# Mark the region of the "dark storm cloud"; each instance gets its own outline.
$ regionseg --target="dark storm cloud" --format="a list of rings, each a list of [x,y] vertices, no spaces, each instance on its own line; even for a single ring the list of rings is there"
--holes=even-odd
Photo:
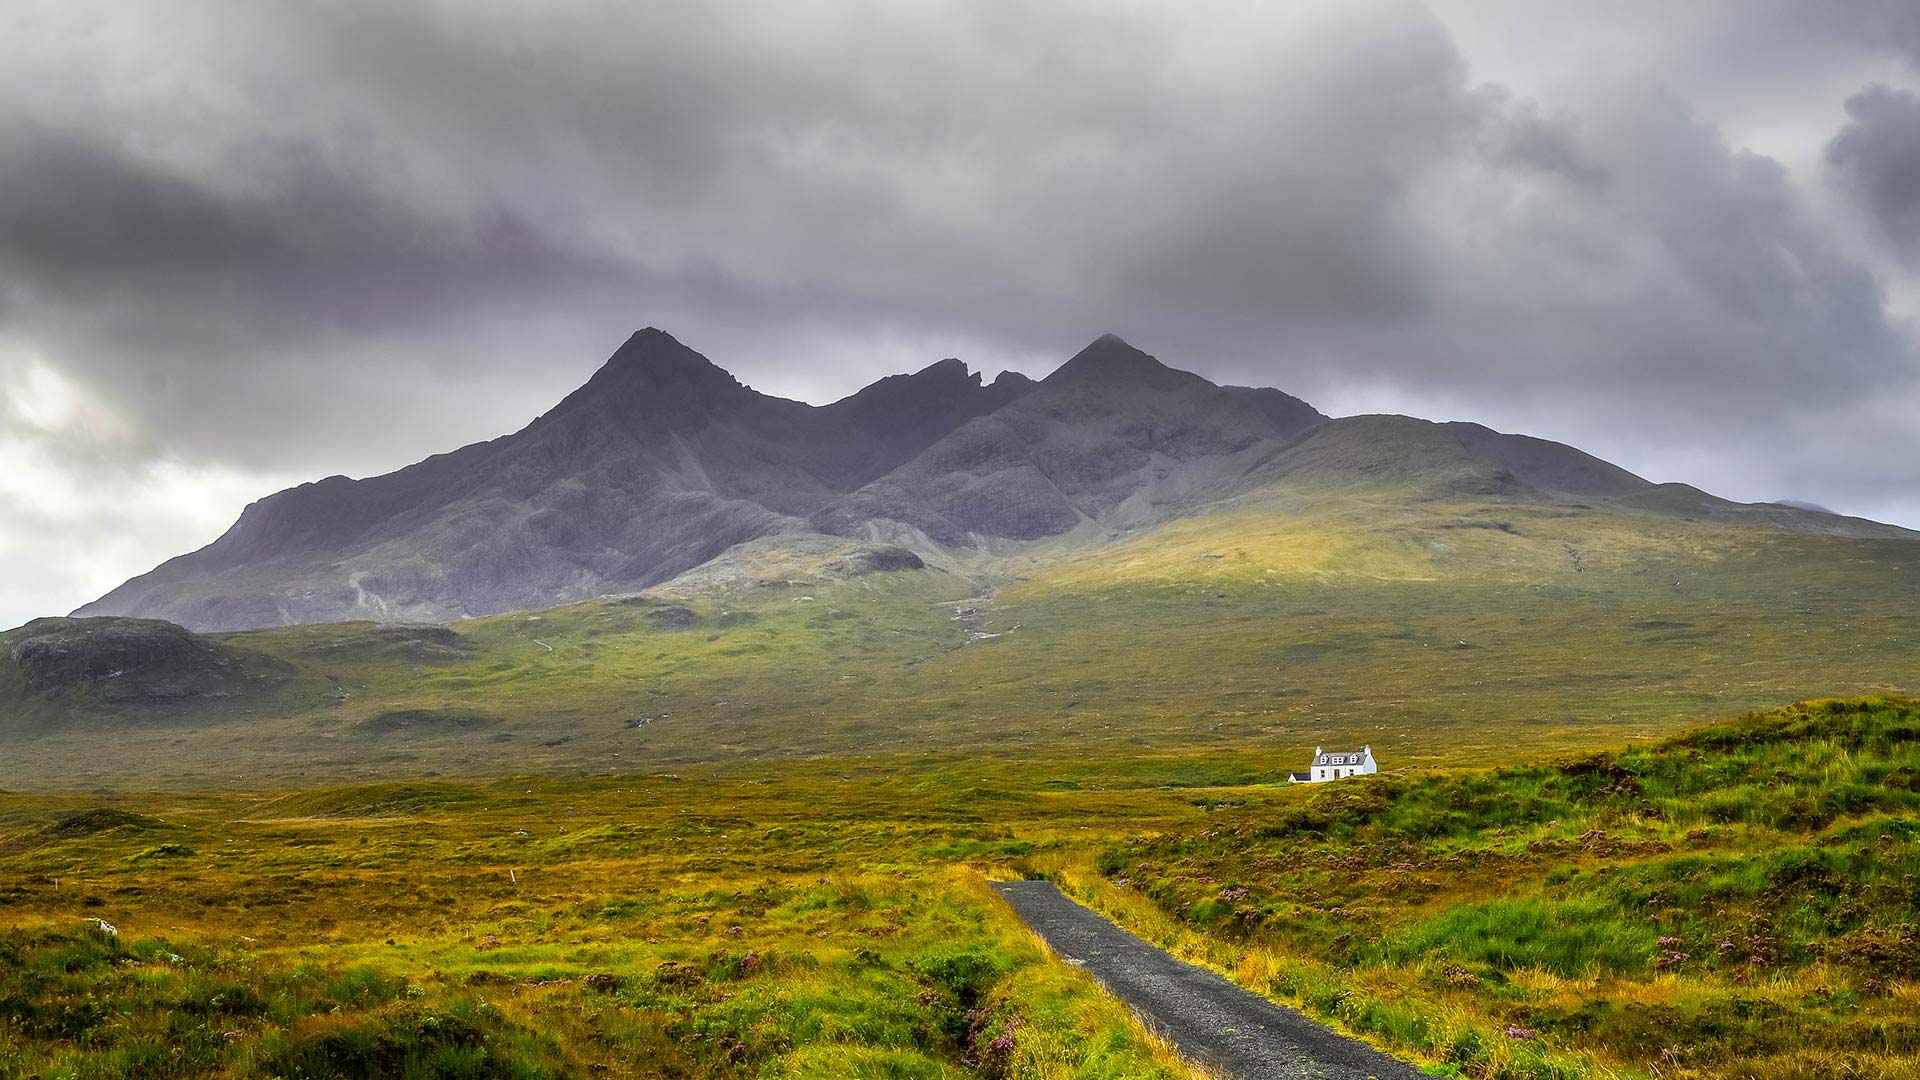
[[[88,98],[76,116],[29,107],[18,125],[4,221],[24,227],[5,243],[9,269],[36,288],[26,332],[161,433],[194,402],[213,409],[207,429],[278,461],[319,461],[372,410],[404,428],[396,399],[320,392],[351,370],[462,366],[556,394],[565,384],[525,370],[560,365],[572,382],[632,323],[665,323],[753,375],[795,382],[782,365],[824,368],[799,389],[846,390],[863,341],[878,336],[983,342],[1000,355],[1058,354],[1099,327],[1126,321],[1151,340],[1161,322],[1399,319],[1427,302],[1418,226],[1403,214],[1411,185],[1479,122],[1462,61],[1435,22],[1408,8],[1351,20],[1327,11],[1266,27],[1265,39],[1163,11],[1100,19],[1083,10],[960,5],[905,16],[819,7],[771,18],[708,5],[573,9],[568,17],[416,7],[335,5],[315,8],[204,7],[183,26],[151,27],[181,67],[209,63],[215,85],[127,107]],[[250,424],[288,389],[308,403],[306,425]],[[164,367],[171,394],[140,396],[122,367]],[[135,77],[95,58],[103,84]],[[1208,342],[1167,337],[1169,353]]]
[[[1909,264],[1920,261],[1920,96],[1877,84],[1862,91],[1846,101],[1847,124],[1826,147],[1826,159],[1838,178],[1863,205],[1890,243]]]
[[[339,374],[324,363],[333,340],[363,344],[468,317],[503,302],[538,303],[604,279],[616,266],[546,247],[538,233],[504,209],[451,223],[420,214],[298,150],[250,161],[249,176],[267,181],[259,190],[225,192],[66,131],[26,124],[0,133],[0,272],[19,285],[12,325],[142,420],[143,446],[170,439],[215,456],[223,449],[260,450],[289,432],[290,393],[310,393]],[[378,389],[346,382],[331,399],[350,404],[376,396]],[[216,425],[179,427],[173,419],[209,410]]]
[[[1911,293],[1810,196],[1809,181],[1726,134],[1668,79],[1590,74],[1554,103],[1487,80],[1441,14],[1410,4],[560,4],[31,4],[0,49],[0,384],[40,364],[81,388],[112,437],[14,423],[53,469],[166,462],[270,480],[384,468],[517,426],[576,384],[635,326],[660,324],[762,388],[821,399],[944,355],[1043,371],[1103,329],[1220,379],[1277,384],[1329,405],[1476,418],[1577,442],[1640,470],[1757,497],[1784,495],[1920,511],[1920,481],[1898,468],[1852,469],[1824,435],[1841,419],[1916,401],[1912,340],[1889,298]],[[1920,23],[1908,5],[1621,7],[1660,63],[1765,115],[1785,92],[1769,70],[1859,88],[1920,57]],[[1895,87],[1832,100],[1827,157],[1874,219],[1913,245],[1914,98]],[[1920,436],[1894,423],[1897,446],[1920,454]],[[1540,53],[1568,46],[1542,29]]]

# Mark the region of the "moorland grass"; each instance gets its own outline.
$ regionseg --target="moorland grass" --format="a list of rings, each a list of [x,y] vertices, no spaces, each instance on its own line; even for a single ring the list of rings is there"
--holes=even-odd
[[[1220,809],[1208,828],[1110,845],[1090,876],[1063,864],[1052,868],[1091,899],[1156,930],[1161,938],[1309,1010],[1481,1076],[1560,1076],[1601,1069],[1674,1077],[1830,1075],[1908,1077],[1920,1072],[1920,1019],[1913,985],[1920,976],[1920,701],[1884,698],[1804,703],[1631,750],[1563,762],[1422,779],[1374,776],[1305,793],[1295,806]]]
[[[1049,960],[984,886],[987,876],[1048,875],[1141,934],[1440,1073],[1491,1078],[1913,1076],[1920,1061],[1920,825],[1920,702],[1882,698],[1815,702],[1689,733],[1661,743],[1536,765],[1288,786],[1256,768],[1168,759],[736,763],[614,778],[423,781],[290,793],[0,796],[0,1076],[1181,1076],[1184,1068],[1073,969]]]
[[[0,1077],[952,1077],[1184,1078],[1187,1069],[1078,973],[1051,961],[965,862],[1060,848],[1105,819],[1174,820],[1199,815],[1176,788],[1085,794],[1079,807],[1017,793],[1002,776],[872,773],[801,762],[748,775],[691,774],[581,782],[521,779],[485,784],[423,782],[284,794],[127,797],[79,811],[100,828],[57,830],[76,813],[66,798],[1,796],[7,828],[37,839],[0,857]]]

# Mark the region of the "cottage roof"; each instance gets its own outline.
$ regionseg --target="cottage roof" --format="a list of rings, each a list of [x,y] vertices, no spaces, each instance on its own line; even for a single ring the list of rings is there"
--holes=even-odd
[[[1360,751],[1318,751],[1312,763],[1316,766],[1357,766],[1363,764],[1371,755],[1370,747],[1365,747]]]

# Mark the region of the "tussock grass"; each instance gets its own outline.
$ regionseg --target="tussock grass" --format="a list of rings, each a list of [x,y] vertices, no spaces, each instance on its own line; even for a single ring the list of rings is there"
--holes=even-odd
[[[1390,1047],[1413,1051],[1475,1077],[1634,1075],[1677,1077],[1786,1076],[1815,1065],[1840,1071],[1801,1075],[1912,1076],[1920,1066],[1920,1015],[1912,1007],[1920,948],[1920,702],[1902,698],[1816,701],[1697,731],[1650,747],[1542,765],[1418,780],[1381,776],[1304,792],[1293,805],[1218,812],[1210,828],[1109,846],[1088,872],[1065,874],[1085,896],[1192,956]]]
[[[382,784],[272,796],[141,796],[86,811],[95,824],[0,858],[0,1077],[904,1077],[1185,1078],[1187,1069],[1079,972],[1050,961],[972,867],[1056,847],[1100,821],[1198,818],[1183,789],[1081,792],[1071,807],[988,774],[848,774],[843,765],[817,762],[743,776],[688,772],[675,779]],[[7,819],[58,825],[73,815],[60,798],[5,796]]]
[[[1877,698],[1806,703],[1625,750],[1494,769],[1389,775],[1314,787],[1276,783],[1261,763],[1188,756],[738,762],[601,778],[428,779],[292,792],[0,797],[0,828],[33,842],[0,851],[0,1077],[165,1076],[1185,1077],[1189,1069],[1071,967],[1054,963],[984,886],[985,876],[1048,876],[1152,941],[1445,1075],[1497,1078],[1912,1076],[1919,1058],[1920,702]]]

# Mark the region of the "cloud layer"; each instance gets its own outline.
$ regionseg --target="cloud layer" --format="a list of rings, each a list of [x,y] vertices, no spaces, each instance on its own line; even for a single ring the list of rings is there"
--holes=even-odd
[[[635,326],[662,325],[762,389],[820,400],[946,355],[1040,374],[1103,329],[1216,379],[1279,385],[1334,411],[1395,409],[1569,440],[1658,479],[1685,479],[1739,498],[1797,497],[1920,524],[1920,378],[1908,316],[1920,243],[1920,101],[1909,84],[1920,28],[1898,5],[1696,5],[1683,20],[1657,5],[1620,5],[1581,35],[1561,35],[1535,4],[1490,19],[1484,6],[1058,3],[515,5],[120,5],[83,1],[10,10],[0,80],[0,447],[21,466],[0,489],[0,555],[10,567],[0,623],[66,607],[216,532],[245,500],[295,478],[379,471],[517,426],[575,385]],[[1771,70],[1811,89],[1785,99]]]

